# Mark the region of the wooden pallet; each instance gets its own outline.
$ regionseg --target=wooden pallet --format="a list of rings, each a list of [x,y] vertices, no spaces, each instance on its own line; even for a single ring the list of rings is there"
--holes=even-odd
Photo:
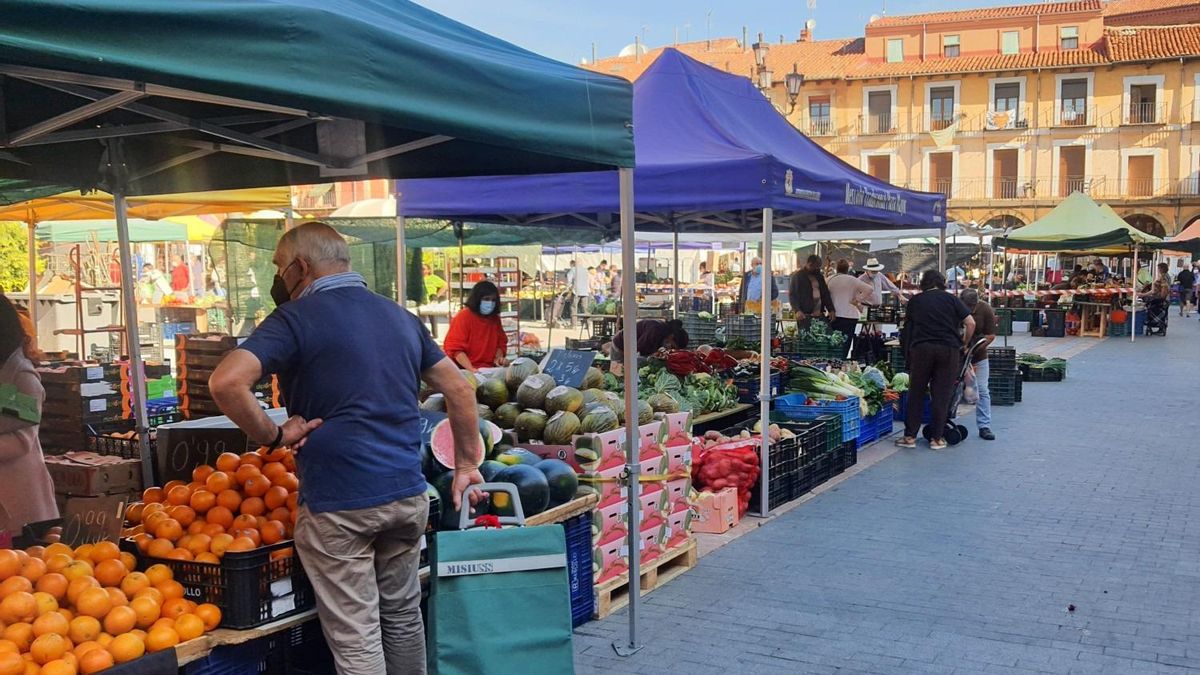
[[[696,542],[694,538],[686,543],[669,550],[651,562],[645,563],[640,571],[641,580],[640,593],[644,595],[677,577],[696,566],[698,558]],[[627,574],[605,581],[595,587],[596,602],[595,618],[603,618],[629,604],[630,585]]]

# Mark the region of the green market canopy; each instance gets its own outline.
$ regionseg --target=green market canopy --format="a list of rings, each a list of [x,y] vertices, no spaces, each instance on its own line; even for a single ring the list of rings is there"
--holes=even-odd
[[[1074,192],[1044,217],[1015,231],[1014,236],[998,239],[999,244],[1010,250],[1039,251],[1088,251],[1123,246],[1152,244],[1162,241],[1157,237],[1147,234],[1128,224],[1109,207],[1099,205],[1088,196],[1080,192]]]

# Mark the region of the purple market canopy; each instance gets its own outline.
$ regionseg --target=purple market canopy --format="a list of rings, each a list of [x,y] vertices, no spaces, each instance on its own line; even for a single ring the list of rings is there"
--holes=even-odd
[[[636,159],[634,196],[638,230],[741,231],[761,228],[761,209],[773,207],[776,229],[817,230],[847,230],[897,228],[942,228],[945,224],[945,201],[943,195],[906,190],[878,180],[846,164],[795,129],[747,79],[716,70],[668,48],[634,85],[634,122]],[[402,180],[399,185],[405,216],[446,218],[505,223],[569,225],[614,230],[618,219],[617,175],[616,171],[522,176]]]

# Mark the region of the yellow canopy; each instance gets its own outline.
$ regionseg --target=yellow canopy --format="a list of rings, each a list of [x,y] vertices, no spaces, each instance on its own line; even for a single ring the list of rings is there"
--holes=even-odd
[[[181,193],[164,195],[133,197],[127,199],[129,217],[152,220],[170,217],[204,214],[245,213],[266,209],[282,208],[290,205],[290,188],[283,187],[234,190],[200,193]],[[99,191],[83,194],[77,191],[0,207],[0,221],[41,222],[46,221],[110,219],[113,215],[112,195]],[[196,241],[211,238],[213,227],[197,229]]]

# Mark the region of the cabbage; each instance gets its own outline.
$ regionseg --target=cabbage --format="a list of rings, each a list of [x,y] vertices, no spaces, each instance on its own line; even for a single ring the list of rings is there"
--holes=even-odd
[[[893,378],[891,384],[892,389],[898,392],[906,392],[909,388],[909,374],[906,372],[901,372],[896,374]]]

